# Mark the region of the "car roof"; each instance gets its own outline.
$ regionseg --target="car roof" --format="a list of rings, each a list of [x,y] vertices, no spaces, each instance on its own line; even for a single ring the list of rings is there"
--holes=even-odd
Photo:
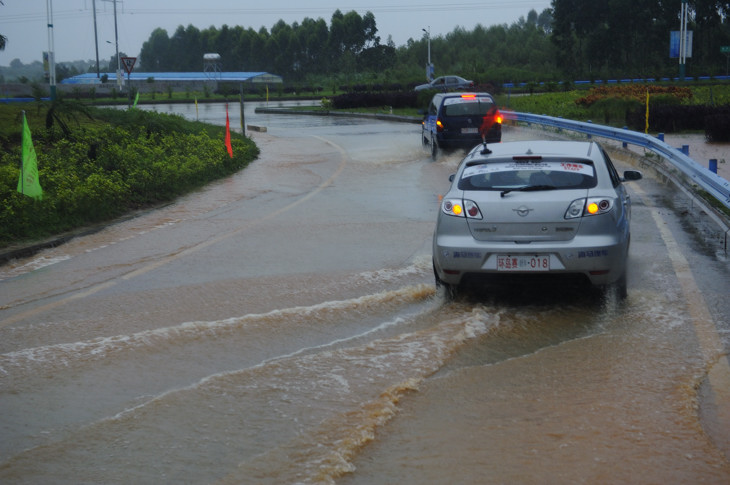
[[[460,97],[464,95],[471,95],[484,97],[485,96],[493,99],[492,95],[486,92],[475,92],[459,91],[457,92],[437,93],[434,95],[434,99],[438,99],[450,97]]]
[[[441,75],[443,76],[439,76],[436,78],[435,79],[450,77],[459,79],[463,80],[467,80],[466,79],[460,76],[456,75]]]
[[[481,144],[474,147],[464,160],[468,162],[482,161],[487,162],[491,159],[501,159],[508,157],[529,155],[558,156],[591,159],[600,158],[600,149],[598,143],[591,141],[571,141],[549,140],[528,140],[526,141],[505,142],[488,144],[488,148],[491,153],[482,153],[485,145]]]

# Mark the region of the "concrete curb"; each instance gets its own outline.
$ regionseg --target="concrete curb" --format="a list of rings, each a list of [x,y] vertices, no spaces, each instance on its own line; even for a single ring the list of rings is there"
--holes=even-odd
[[[267,108],[257,107],[254,113],[273,114],[308,115],[315,116],[325,116],[365,118],[399,122],[414,123],[421,123],[422,119],[421,117],[406,116],[383,113],[364,113],[352,112],[305,110],[300,110],[289,108]]]

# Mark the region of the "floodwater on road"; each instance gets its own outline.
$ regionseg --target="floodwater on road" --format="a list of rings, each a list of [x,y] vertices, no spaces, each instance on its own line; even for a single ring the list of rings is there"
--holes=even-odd
[[[0,268],[0,481],[4,483],[436,483],[729,483],[730,432],[723,400],[730,390],[712,374],[727,367],[729,263],[683,228],[681,217],[667,205],[667,188],[651,177],[629,185],[634,206],[628,300],[620,302],[587,289],[526,286],[468,291],[452,302],[435,290],[431,265],[431,239],[439,198],[460,158],[456,153],[433,161],[419,143],[419,124],[246,113],[246,122],[267,127],[267,133],[249,133],[261,149],[261,157],[244,171],[162,207]],[[156,109],[224,124],[224,105],[160,106]],[[541,137],[540,132],[505,126],[505,141]]]

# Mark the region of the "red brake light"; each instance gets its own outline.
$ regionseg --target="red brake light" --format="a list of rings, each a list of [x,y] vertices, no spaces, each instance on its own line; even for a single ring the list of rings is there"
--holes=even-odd
[[[474,94],[462,94],[461,97],[464,98],[470,98],[468,99],[476,98],[476,95]]]
[[[497,110],[495,113],[495,122],[501,124],[502,124],[503,120],[503,117],[499,111]]]

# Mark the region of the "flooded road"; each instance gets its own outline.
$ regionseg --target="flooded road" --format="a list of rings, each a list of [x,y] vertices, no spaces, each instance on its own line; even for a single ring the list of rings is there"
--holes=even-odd
[[[419,143],[419,124],[257,114],[247,105],[246,123],[267,127],[267,133],[249,132],[261,149],[261,157],[244,171],[163,207],[0,268],[0,483],[370,483],[728,483],[730,479],[730,390],[727,355],[730,344],[730,268],[725,253],[687,226],[676,194],[652,177],[628,185],[634,202],[628,300],[622,304],[586,291],[557,288],[512,288],[487,293],[476,289],[450,302],[434,289],[430,250],[438,203],[460,158],[454,154],[433,162]],[[224,105],[157,107],[219,124],[225,121]],[[541,137],[541,132],[505,126],[504,140]],[[240,123],[231,104],[231,126]]]

